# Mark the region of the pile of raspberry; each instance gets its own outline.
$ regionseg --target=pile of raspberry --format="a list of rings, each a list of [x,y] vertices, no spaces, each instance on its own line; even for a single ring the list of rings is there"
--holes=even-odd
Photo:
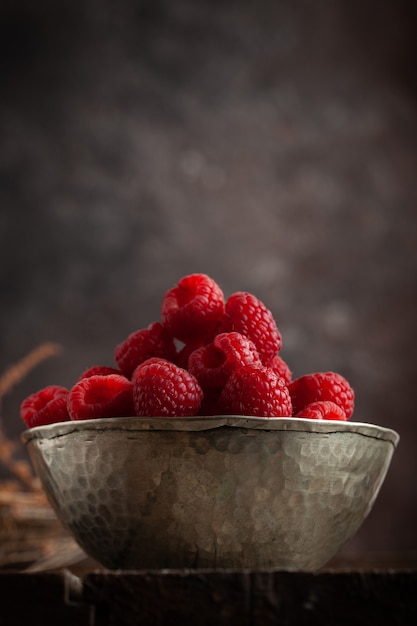
[[[281,356],[282,338],[272,313],[256,296],[246,292],[234,292],[226,301],[219,285],[207,275],[199,273],[182,277],[176,286],[167,291],[162,299],[160,319],[126,337],[114,350],[114,366],[95,365],[83,372],[71,388],[51,385],[27,397],[21,404],[21,417],[29,428],[64,421],[116,417],[170,417],[228,415],[239,415],[261,417],[287,417],[336,420],[347,420],[352,416],[354,405],[354,392],[345,378],[336,372],[316,372],[293,379],[291,370]]]

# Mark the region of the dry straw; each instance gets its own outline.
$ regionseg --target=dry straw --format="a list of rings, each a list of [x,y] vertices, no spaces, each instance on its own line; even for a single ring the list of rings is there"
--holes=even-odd
[[[0,378],[0,400],[8,393],[21,381],[27,376],[27,374],[42,362],[51,357],[56,356],[62,351],[61,345],[51,342],[47,342],[40,345],[31,351],[16,363],[8,368]]]

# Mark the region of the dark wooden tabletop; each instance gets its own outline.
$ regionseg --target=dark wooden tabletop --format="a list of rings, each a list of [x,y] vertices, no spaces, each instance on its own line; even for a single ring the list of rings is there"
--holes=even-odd
[[[277,571],[186,571],[182,570],[109,572],[101,570],[92,570],[78,577],[68,569],[35,573],[12,571],[4,571],[0,574],[1,602],[0,625],[19,626],[26,623],[47,625],[52,624],[86,626],[118,626],[138,624],[145,626],[180,624],[184,625],[237,624],[241,626],[304,625],[369,625],[373,623],[406,626],[417,623],[417,568],[410,562],[400,568],[396,562],[394,569],[389,567],[343,568],[341,564],[316,573]]]

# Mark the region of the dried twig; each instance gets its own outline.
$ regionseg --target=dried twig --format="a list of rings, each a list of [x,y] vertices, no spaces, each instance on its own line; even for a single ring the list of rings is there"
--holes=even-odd
[[[17,385],[20,381],[24,379],[27,374],[43,361],[53,356],[57,356],[62,350],[61,345],[51,342],[47,342],[40,345],[31,351],[15,364],[8,368],[0,378],[0,399],[10,392],[13,387]]]
[[[2,430],[0,420],[0,462],[11,477],[0,481],[0,570],[23,569],[34,572],[55,569],[70,568],[75,571],[83,571],[93,567],[101,567],[88,557],[58,520],[41,488],[28,460],[19,460],[19,442],[9,439]],[[46,359],[58,355],[61,351],[61,347],[54,343],[44,343],[33,350],[17,363],[6,370],[0,378],[0,400],[16,386],[29,372]]]
[[[7,369],[0,377],[0,400],[25,378],[29,372],[46,359],[59,354],[62,350],[60,345],[52,342],[47,342],[40,345],[31,351],[19,361]],[[0,421],[0,459],[2,464],[21,484],[30,489],[34,489],[34,479],[33,474],[28,463],[16,459],[15,455],[18,451],[18,444],[7,437],[3,431]]]

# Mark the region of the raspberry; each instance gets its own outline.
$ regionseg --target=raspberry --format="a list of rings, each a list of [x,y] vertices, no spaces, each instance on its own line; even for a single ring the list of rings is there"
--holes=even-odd
[[[50,385],[41,390],[30,395],[21,403],[20,412],[21,417],[29,428],[51,424],[57,422],[69,421],[70,417],[67,408],[67,401],[68,391],[65,387],[54,385]]]
[[[114,374],[121,375],[122,373],[121,371],[115,368],[108,366],[104,366],[96,365],[98,366],[93,366],[84,371],[79,377],[78,380],[90,377],[94,375],[105,375]]]
[[[132,382],[122,375],[111,374],[109,375],[95,375],[82,379],[75,384],[69,392],[68,397],[68,410],[72,420],[77,420],[125,416],[134,416],[132,392],[133,390]]]
[[[199,383],[204,389],[207,388],[223,387],[232,371],[246,364],[253,363],[261,364],[260,358],[254,344],[246,337],[236,332],[218,334],[212,343],[195,350],[190,356],[188,362],[188,369],[197,379]]]
[[[116,347],[114,353],[117,364],[123,374],[129,379],[134,371],[139,364],[152,357],[158,357],[173,360],[177,353],[173,337],[162,325],[160,322],[154,322],[144,329],[138,330],[132,333],[121,343]]]
[[[280,377],[284,379],[285,383],[287,384],[291,381],[292,377],[292,373],[288,365],[279,355],[275,355],[267,361],[266,361],[265,365],[276,372]]]
[[[226,365],[226,359],[224,353],[216,348],[214,342],[194,350],[190,355],[188,361],[188,370],[197,380],[202,388],[219,388],[224,385],[229,375],[229,371]]]
[[[345,411],[340,406],[333,402],[329,401],[317,401],[307,405],[295,416],[300,418],[317,419],[333,420],[346,421],[347,417]]]
[[[167,360],[160,357],[151,357],[137,366],[137,367],[134,371],[131,378],[132,384],[136,378],[137,374],[138,371],[144,366],[148,366],[153,363],[157,363],[158,364],[167,362]]]
[[[246,292],[236,292],[229,297],[226,303],[225,309],[225,313],[218,329],[218,333],[236,331],[248,337],[255,345],[263,363],[270,359],[280,351],[282,344],[282,338],[272,314],[260,300],[255,296]]]
[[[220,399],[221,406],[225,414],[231,414],[264,417],[283,417],[292,415],[291,399],[287,387],[282,379],[272,370],[262,365],[250,364],[232,372],[223,389]]]
[[[162,301],[161,310],[162,323],[174,337],[185,343],[194,342],[207,337],[213,334],[224,313],[225,308],[223,292],[214,280],[204,274],[192,274],[182,278],[175,287],[167,291]]]
[[[186,370],[171,362],[161,359],[153,359],[144,363],[135,370],[133,381],[133,391],[135,414],[141,417],[159,417],[192,416],[198,413],[203,397],[203,391],[194,376]]]
[[[334,402],[344,410],[347,420],[352,416],[354,408],[354,392],[347,380],[340,374],[333,372],[318,372],[304,375],[292,381],[288,386],[292,401],[294,413],[296,415],[309,404],[322,400]]]
[[[259,353],[254,343],[248,338],[238,332],[229,332],[227,333],[220,333],[215,337],[214,342],[215,347],[224,353],[227,361],[233,369],[249,364],[254,363],[261,364]]]

